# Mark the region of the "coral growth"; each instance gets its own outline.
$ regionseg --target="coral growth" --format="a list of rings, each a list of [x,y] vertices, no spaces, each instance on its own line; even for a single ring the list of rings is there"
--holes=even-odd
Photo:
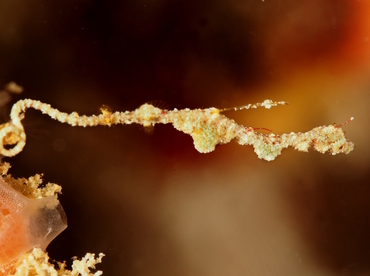
[[[57,262],[57,268],[49,262],[49,258],[47,253],[38,248],[34,248],[31,252],[24,255],[17,262],[14,266],[16,267],[14,274],[11,276],[22,276],[26,275],[31,276],[43,275],[58,276],[98,276],[103,274],[101,270],[94,273],[91,272],[90,269],[95,269],[95,265],[101,262],[104,254],[100,253],[97,259],[94,254],[88,253],[80,260],[74,259],[72,266],[72,270],[66,269],[65,263]]]
[[[27,179],[23,178],[15,179],[7,173],[10,167],[9,163],[0,163],[0,173],[4,178],[0,177],[0,276],[11,275],[21,276],[46,275],[97,276],[103,274],[100,270],[93,274],[89,269],[95,269],[95,264],[100,263],[103,256],[102,252],[97,259],[94,254],[88,253],[80,260],[76,259],[73,261],[72,270],[68,270],[65,264],[57,262],[57,266],[50,262],[47,253],[44,251],[50,242],[61,232],[67,227],[66,218],[65,214],[57,198],[57,194],[61,192],[61,187],[56,184],[48,183],[42,187],[39,186],[42,182],[40,175],[36,175]]]
[[[67,227],[66,215],[56,196],[50,196],[37,199],[30,199],[13,189],[0,177],[0,266],[8,263],[20,257],[23,252],[27,252],[36,247],[41,248],[45,250],[49,243]]]

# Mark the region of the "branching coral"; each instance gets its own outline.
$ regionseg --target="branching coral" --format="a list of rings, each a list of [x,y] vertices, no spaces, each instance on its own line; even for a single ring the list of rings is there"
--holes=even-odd
[[[94,254],[88,253],[80,260],[75,258],[72,265],[72,270],[66,269],[65,263],[57,262],[57,269],[49,260],[48,254],[38,248],[34,248],[30,253],[25,254],[14,264],[15,270],[11,275],[14,276],[39,276],[41,275],[50,276],[99,276],[103,274],[101,270],[94,273],[91,272],[90,269],[95,269],[95,265],[101,262],[104,254],[100,253],[98,258]]]
[[[172,124],[176,129],[192,136],[195,148],[202,153],[208,153],[215,150],[216,145],[229,143],[232,139],[241,145],[251,145],[260,159],[271,161],[281,154],[282,149],[292,147],[299,151],[307,152],[310,147],[322,153],[328,152],[333,155],[340,153],[350,153],[354,148],[354,144],[346,139],[341,126],[332,125],[317,127],[305,133],[292,133],[279,135],[271,133],[267,134],[258,133],[255,129],[238,124],[221,113],[227,109],[221,110],[216,108],[200,109],[167,110],[158,108],[150,104],[144,104],[134,111],[117,112],[113,113],[103,108],[102,113],[98,115],[87,116],[76,113],[67,114],[56,109],[47,104],[35,100],[25,99],[17,102],[13,107],[11,113],[11,121],[0,128],[0,154],[7,156],[13,156],[21,152],[26,142],[26,135],[21,121],[27,108],[33,108],[38,110],[54,119],[72,126],[89,126],[138,123],[146,127],[160,123],[165,124]],[[284,102],[275,102],[268,99],[261,103],[247,105],[234,110],[264,107],[268,109],[274,106],[288,104]],[[15,145],[10,149],[4,148],[8,144]]]

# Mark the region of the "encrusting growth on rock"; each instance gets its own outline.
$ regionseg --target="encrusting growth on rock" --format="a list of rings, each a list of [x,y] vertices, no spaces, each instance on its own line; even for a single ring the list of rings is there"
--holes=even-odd
[[[8,172],[11,164],[4,162],[0,164],[0,276],[37,276],[41,275],[68,276],[97,276],[102,275],[102,271],[96,270],[95,265],[101,263],[104,254],[100,253],[98,257],[94,254],[88,253],[81,259],[73,258],[73,264],[69,270],[64,262],[57,262],[49,259],[48,254],[44,251],[49,242],[57,236],[62,231],[67,227],[64,212],[57,198],[57,194],[61,194],[61,186],[53,183],[49,183],[42,185],[42,176],[38,174],[32,177],[27,178],[13,178]]]
[[[195,148],[202,153],[213,152],[217,144],[225,144],[234,139],[240,145],[251,145],[260,159],[271,161],[281,154],[282,149],[292,147],[297,150],[307,152],[310,147],[322,153],[328,152],[333,155],[341,153],[348,153],[354,150],[354,144],[346,139],[343,131],[340,126],[333,125],[317,127],[305,133],[292,133],[279,135],[271,133],[267,134],[259,133],[250,127],[244,127],[220,113],[229,109],[219,109],[215,108],[199,109],[166,110],[158,108],[150,104],[144,104],[134,111],[116,112],[112,113],[110,110],[103,108],[100,115],[94,115],[90,116],[80,115],[76,112],[69,114],[60,111],[47,104],[35,100],[25,99],[14,104],[11,113],[11,121],[1,126],[0,131],[0,154],[7,156],[13,156],[22,151],[26,141],[25,131],[21,122],[27,109],[32,108],[36,109],[56,120],[75,126],[90,126],[138,123],[145,127],[153,126],[157,124],[172,124],[176,129],[192,136]],[[261,103],[251,104],[231,109],[238,110],[262,107],[269,109],[274,106],[288,104],[283,101],[277,102],[266,100]],[[6,149],[4,145],[15,145],[10,149]]]

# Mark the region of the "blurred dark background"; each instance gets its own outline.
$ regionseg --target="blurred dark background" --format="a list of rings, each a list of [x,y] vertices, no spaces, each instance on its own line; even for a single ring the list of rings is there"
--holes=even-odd
[[[355,121],[345,127],[348,138],[356,143],[356,151],[348,155],[329,156],[313,152],[308,154],[287,150],[273,162],[260,161],[251,148],[230,144],[217,147],[216,151],[206,155],[198,153],[193,147],[191,137],[176,131],[170,126],[157,125],[149,135],[140,125],[89,128],[75,128],[55,122],[36,111],[28,110],[24,122],[27,135],[27,146],[17,157],[4,159],[12,164],[11,174],[21,178],[44,172],[44,180],[61,184],[64,190],[60,200],[67,214],[69,227],[47,248],[51,258],[71,264],[71,256],[82,256],[87,252],[107,254],[99,268],[107,275],[362,275],[370,273],[370,200],[369,175],[370,153],[368,145],[370,70],[370,1],[318,0],[302,2],[288,0],[270,1],[144,1],[39,1],[4,0],[0,2],[0,88],[12,80],[25,88],[21,95],[12,95],[12,103],[21,98],[31,98],[46,102],[62,111],[89,115],[98,113],[101,105],[106,104],[116,111],[132,110],[146,102],[153,102],[165,109],[184,108],[231,107],[270,99],[290,101],[290,106],[264,110],[230,112],[226,114],[246,126],[270,128],[275,133],[305,131],[320,125],[344,122],[354,115]],[[1,107],[2,120],[7,121],[10,104]]]

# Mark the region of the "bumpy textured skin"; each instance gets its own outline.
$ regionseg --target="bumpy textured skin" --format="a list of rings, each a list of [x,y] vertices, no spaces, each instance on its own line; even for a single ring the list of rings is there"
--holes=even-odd
[[[222,114],[222,110],[216,108],[200,109],[166,110],[158,108],[150,104],[144,104],[134,111],[118,112],[112,113],[107,110],[102,110],[102,114],[89,116],[79,115],[75,112],[69,114],[61,112],[42,102],[27,99],[18,101],[13,107],[11,113],[11,121],[0,128],[0,154],[7,156],[13,156],[20,152],[25,145],[26,137],[21,121],[27,108],[34,108],[56,120],[75,126],[89,126],[136,123],[148,127],[159,123],[166,124],[172,124],[176,129],[192,136],[195,148],[202,153],[212,152],[218,144],[224,144],[234,140],[241,145],[251,145],[260,159],[271,161],[281,154],[282,149],[292,147],[299,151],[307,152],[310,147],[322,153],[328,152],[333,155],[341,153],[348,153],[354,150],[354,144],[346,139],[340,126],[332,125],[318,127],[304,133],[293,133],[279,135],[273,134],[262,134],[257,132],[252,128],[242,126]],[[288,104],[284,102],[275,102],[268,99],[261,103],[251,104],[233,109],[237,110],[264,107],[268,109],[274,106]],[[14,148],[8,149],[4,148],[5,144],[14,144]]]

